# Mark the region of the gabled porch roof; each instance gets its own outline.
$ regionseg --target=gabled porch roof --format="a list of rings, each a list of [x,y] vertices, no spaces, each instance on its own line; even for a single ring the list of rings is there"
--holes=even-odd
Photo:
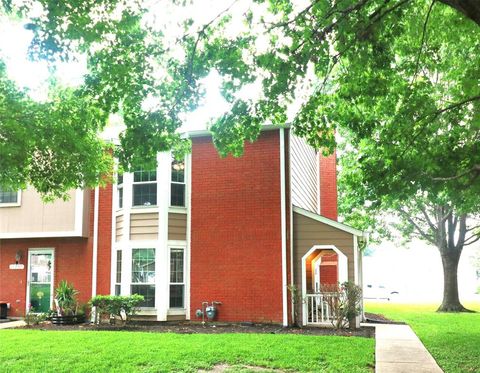
[[[356,236],[368,238],[368,233],[362,231],[347,225],[325,217],[320,215],[304,209],[293,205],[293,212],[295,212],[306,217],[310,218],[335,228],[351,234]]]

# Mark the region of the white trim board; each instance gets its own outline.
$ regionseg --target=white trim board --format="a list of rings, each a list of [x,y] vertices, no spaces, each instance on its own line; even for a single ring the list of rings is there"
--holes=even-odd
[[[281,245],[282,267],[282,294],[283,316],[283,325],[288,326],[288,311],[287,280],[287,258],[286,231],[287,227],[286,216],[286,194],[285,155],[285,131],[282,127],[279,134],[280,138],[280,186],[281,218]]]
[[[317,214],[311,212],[296,206],[294,206],[293,211],[299,214],[312,219],[320,222],[335,228],[346,232],[356,236],[367,237],[368,235],[367,233],[354,228],[342,223],[338,222]]]

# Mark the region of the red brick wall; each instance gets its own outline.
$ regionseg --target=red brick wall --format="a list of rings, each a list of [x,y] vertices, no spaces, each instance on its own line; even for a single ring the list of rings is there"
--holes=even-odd
[[[8,316],[24,316],[26,308],[27,274],[28,260],[28,249],[43,248],[54,248],[55,255],[54,272],[54,287],[62,280],[66,280],[72,283],[79,292],[79,302],[86,303],[91,297],[93,230],[93,218],[94,192],[92,191],[90,197],[90,236],[86,238],[41,238],[0,240],[0,301],[5,301],[11,304]],[[100,190],[99,223],[97,294],[110,294],[111,217],[111,186]],[[15,256],[18,250],[22,253],[22,257],[19,263],[26,267],[22,270],[10,270],[9,265],[15,263]]]
[[[337,208],[337,186],[336,163],[336,152],[327,157],[320,155],[320,162],[320,214],[333,220],[337,220],[338,215]]]
[[[322,261],[320,265],[320,281],[321,285],[336,285],[338,282],[338,258],[336,253],[332,255],[325,255],[322,257]]]
[[[111,276],[111,265],[112,213],[112,186],[110,183],[107,187],[99,189],[99,215],[98,240],[97,263],[97,294],[110,294]],[[93,212],[93,200],[91,209]],[[93,235],[93,223],[91,233]]]
[[[66,280],[72,283],[79,292],[79,298],[80,302],[87,302],[91,296],[91,263],[92,257],[90,240],[85,238],[52,238],[50,239],[20,239],[2,240],[0,248],[0,300],[11,303],[10,316],[20,316],[24,315],[26,308],[27,275],[28,259],[28,249],[43,248],[54,248],[55,259],[54,262],[54,287],[62,280]],[[26,267],[22,270],[10,270],[9,265],[15,262],[15,255],[18,250],[22,253],[22,257],[19,263]]]
[[[191,305],[192,319],[195,319],[195,310],[200,308],[203,301],[220,301],[219,312],[219,319],[226,321],[282,322],[282,261],[281,248],[279,131],[266,131],[254,144],[246,144],[244,156],[240,158],[227,157],[221,160],[209,137],[193,139],[192,153],[191,280]]]

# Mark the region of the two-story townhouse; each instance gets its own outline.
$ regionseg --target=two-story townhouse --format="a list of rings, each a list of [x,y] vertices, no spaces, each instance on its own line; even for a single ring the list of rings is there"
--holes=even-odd
[[[44,204],[33,190],[18,192],[16,201],[10,192],[9,203],[2,203],[0,195],[0,299],[10,304],[10,316],[21,316],[32,306],[40,311],[51,307],[54,286],[61,280],[69,280],[80,292],[80,300],[85,302],[94,294],[141,294],[145,297],[140,313],[143,317],[161,321],[174,319],[199,320],[196,313],[206,303],[218,302],[218,320],[233,322],[267,322],[287,325],[293,322],[296,314],[302,324],[320,324],[328,321],[328,310],[322,299],[321,286],[348,280],[360,285],[362,280],[360,242],[366,238],[362,232],[337,222],[336,155],[324,157],[287,129],[265,126],[258,140],[245,145],[244,156],[220,158],[207,131],[189,132],[193,149],[183,162],[174,161],[169,153],[159,153],[157,170],[141,170],[121,175],[116,184],[90,191],[73,191],[70,200]],[[302,298],[295,313],[290,291],[291,286],[298,287]]]

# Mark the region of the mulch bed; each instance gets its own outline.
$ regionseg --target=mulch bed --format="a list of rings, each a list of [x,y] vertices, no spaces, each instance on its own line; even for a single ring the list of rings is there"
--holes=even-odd
[[[403,322],[395,321],[387,318],[383,315],[381,314],[377,314],[365,312],[365,317],[367,322],[371,323],[388,324],[397,324],[404,325],[407,323]]]
[[[374,338],[376,330],[372,327],[362,327],[356,330],[336,330],[332,328],[314,327],[305,327],[301,328],[291,327],[285,327],[269,324],[261,324],[243,323],[239,324],[221,323],[207,323],[205,326],[200,323],[184,322],[153,322],[149,321],[144,323],[130,323],[125,326],[109,325],[77,324],[79,325],[54,325],[48,322],[45,322],[39,325],[21,327],[28,329],[51,330],[71,331],[74,330],[105,331],[123,331],[146,332],[187,334],[211,334],[234,333],[251,333],[274,334],[322,335],[353,336],[359,337]]]

